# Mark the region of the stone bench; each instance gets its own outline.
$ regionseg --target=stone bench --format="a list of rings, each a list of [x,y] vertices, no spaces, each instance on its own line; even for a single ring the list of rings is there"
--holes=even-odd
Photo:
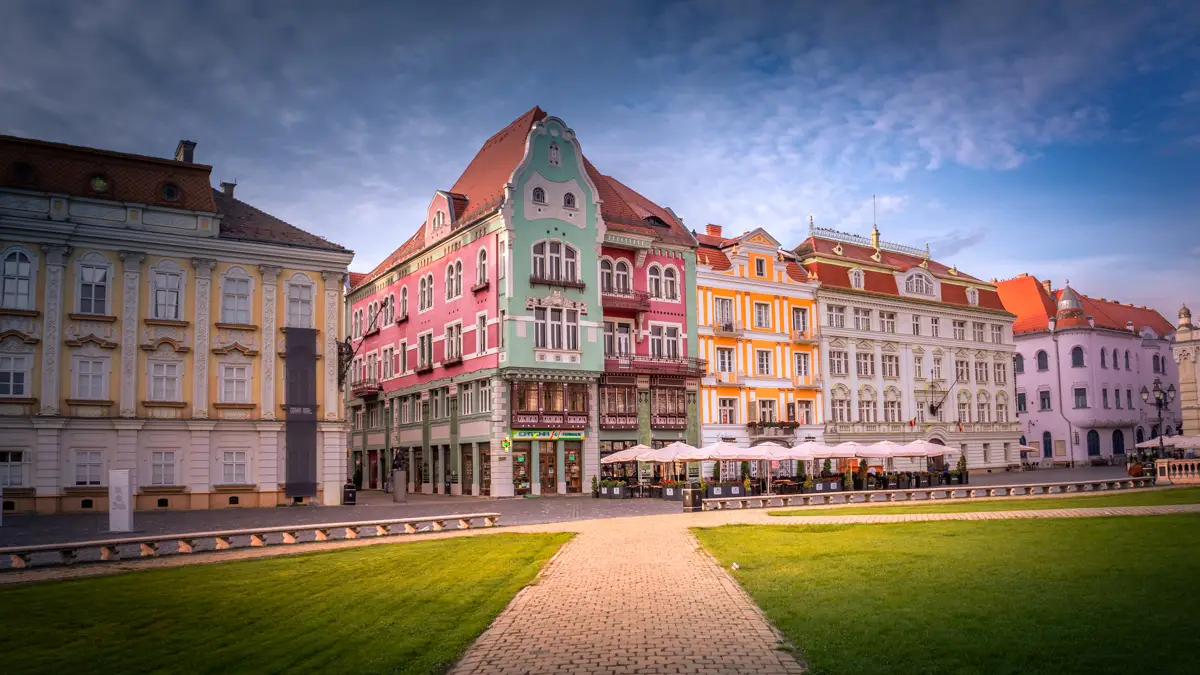
[[[158,556],[158,545],[164,542],[176,542],[178,554],[194,553],[196,540],[213,539],[215,551],[232,550],[234,537],[249,537],[251,547],[266,547],[268,534],[281,534],[282,544],[297,544],[299,532],[313,532],[315,541],[329,541],[332,533],[342,530],[344,539],[358,539],[366,530],[378,537],[400,534],[394,528],[402,528],[402,534],[415,534],[425,530],[444,531],[448,522],[457,523],[457,529],[470,529],[475,521],[481,521],[484,527],[497,526],[500,513],[473,513],[448,515],[365,521],[282,526],[246,529],[118,538],[100,540],[0,548],[0,555],[8,555],[13,569],[23,569],[29,566],[31,557],[39,553],[57,553],[63,565],[76,562],[79,550],[98,549],[102,561],[118,560],[120,546],[138,546],[140,557]]]

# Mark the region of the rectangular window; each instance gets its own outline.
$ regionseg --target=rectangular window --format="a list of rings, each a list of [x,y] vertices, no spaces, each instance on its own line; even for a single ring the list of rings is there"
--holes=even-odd
[[[866,353],[856,354],[857,373],[859,377],[873,377],[875,374],[875,367],[874,354]]]
[[[1122,407],[1120,391],[1119,389],[1113,389],[1113,397],[1116,409],[1121,409]]]
[[[1132,398],[1132,390],[1126,390],[1126,401],[1128,409],[1133,409]]]
[[[718,424],[737,424],[737,403],[738,399],[734,398],[720,398],[718,401]]]
[[[1007,423],[1008,421],[1007,407],[1005,403],[998,402],[996,406],[996,421],[1000,423]]]
[[[1000,325],[992,325],[991,328],[992,338],[992,342],[998,344],[1003,343],[1003,327]]]
[[[885,378],[899,378],[899,360],[897,355],[883,355],[881,358],[882,373]]]
[[[1109,391],[1106,389],[1102,389],[1102,404],[1103,408],[1107,409],[1110,407],[1109,402]]]
[[[977,342],[983,342],[985,334],[984,324],[980,322],[974,322],[972,327],[973,329],[973,340]]]
[[[854,329],[862,331],[871,331],[871,310],[867,309],[856,308],[853,310],[854,316]]]
[[[462,355],[461,344],[461,324],[455,324],[447,327],[444,342],[444,356],[447,358],[459,357]]]
[[[733,372],[734,356],[734,351],[730,348],[717,348],[716,352],[717,372],[725,373],[729,373]]]
[[[224,403],[250,403],[249,380],[249,366],[241,365],[223,365],[221,374],[222,384],[220,401]]]
[[[563,315],[564,310],[560,309],[551,309],[549,314],[550,318],[549,322],[550,336],[550,345],[552,349],[563,349],[564,344]]]
[[[160,319],[175,320],[179,319],[179,307],[181,284],[181,274],[166,272],[155,272],[154,277],[154,318]]]
[[[794,356],[795,375],[797,376],[806,377],[810,375],[810,355],[807,353],[800,352],[802,353],[795,353]]]
[[[969,363],[964,360],[955,360],[955,373],[956,381],[961,382],[968,382],[970,377],[969,368]]]
[[[887,333],[896,333],[896,314],[893,312],[880,312],[881,331]]]
[[[488,350],[487,319],[486,315],[481,315],[477,317],[476,332],[476,355],[482,355]]]
[[[952,325],[953,327],[953,339],[958,340],[966,340],[965,334],[966,322],[955,320]]]
[[[717,328],[728,332],[732,332],[735,324],[734,319],[733,300],[729,298],[719,298],[714,298],[714,321]]]
[[[807,333],[808,329],[808,310],[805,308],[800,308],[794,307],[792,310],[792,329],[802,333]]]
[[[993,364],[994,376],[994,380],[995,384],[1000,385],[1006,384],[1007,378],[1007,369],[1005,363],[998,362]]]
[[[547,334],[548,336],[547,325],[547,310],[543,308],[536,308],[534,312],[535,318],[535,348],[542,349],[548,347]]]
[[[767,303],[756,302],[754,305],[755,327],[761,329],[771,329],[771,306]]]
[[[665,330],[665,340],[666,356],[669,358],[679,358],[680,353],[679,344],[679,329],[676,327],[667,327]]]
[[[899,422],[901,413],[900,402],[898,401],[884,401],[884,422]]]
[[[661,357],[664,355],[663,339],[663,326],[651,326],[651,335],[650,350],[652,356]]]
[[[1023,413],[1027,411],[1026,395],[1023,391],[1017,394],[1017,413]]]
[[[222,321],[226,323],[245,324],[251,324],[250,305],[250,279],[225,278],[222,284],[223,288],[222,305]]]
[[[33,277],[32,263],[28,256],[19,251],[13,251],[6,256],[0,268],[0,306],[18,309],[32,309],[32,289],[31,284]]]
[[[75,486],[100,486],[103,470],[103,455],[101,451],[75,451]]]
[[[491,392],[491,384],[489,379],[484,379],[479,381],[477,387],[478,401],[477,411],[481,413],[490,412],[492,407]]]
[[[813,401],[796,401],[796,420],[799,424],[810,425],[814,423],[813,418]]]
[[[1088,408],[1087,396],[1087,392],[1086,388],[1074,388],[1074,400],[1075,408]]]
[[[245,451],[223,451],[222,456],[223,483],[233,485],[242,485],[249,484],[247,468],[247,457],[248,453]]]
[[[848,375],[848,356],[847,352],[841,351],[830,351],[830,373],[834,375]]]
[[[771,376],[771,350],[756,350],[756,373],[760,376]]]
[[[773,399],[758,399],[758,421],[763,422],[777,422],[777,418],[776,401]]]
[[[860,398],[858,406],[858,410],[859,422],[872,423],[877,421],[876,414],[876,407],[873,401],[864,398]]]
[[[981,423],[986,423],[990,422],[990,407],[987,402],[981,401],[977,403],[977,421]]]
[[[579,350],[579,335],[578,314],[578,310],[567,310],[565,313],[566,349],[571,350]]]
[[[837,328],[845,328],[845,306],[828,305],[827,310],[827,322],[830,327]]]
[[[23,484],[24,468],[24,451],[18,450],[0,450],[0,487],[21,487]]]
[[[1049,391],[1039,391],[1039,410],[1044,411],[1051,410],[1051,395]]]
[[[971,421],[970,416],[970,404],[967,402],[959,402],[958,407],[958,422],[963,423],[968,423]]]
[[[922,323],[921,316],[914,314],[912,317],[912,334],[915,336],[920,336]]]
[[[939,357],[934,357],[932,367],[931,377],[936,380],[940,380],[943,378],[942,367],[942,359]]]
[[[975,362],[975,370],[976,382],[981,383],[986,383],[988,380],[988,370],[986,362]]]
[[[923,356],[914,356],[913,362],[914,378],[917,379],[924,379],[923,360]]]
[[[154,485],[175,485],[175,452],[171,451],[157,451],[152,453],[152,466],[151,483]]]
[[[755,266],[756,276],[761,277],[766,277],[765,266],[765,260],[761,258],[755,258]]]
[[[940,337],[940,319],[937,317],[930,317],[930,335],[933,337]]]
[[[498,348],[503,349],[505,345],[505,320],[506,310],[499,310],[498,329]]]
[[[150,401],[180,401],[179,373],[179,363],[150,363]]]
[[[473,395],[473,385],[469,382],[461,385],[459,389],[459,415],[468,415],[473,414],[473,406],[474,402]]]
[[[76,398],[88,400],[101,400],[105,398],[104,380],[105,360],[78,359],[75,363]]]
[[[80,313],[98,315],[107,315],[107,278],[108,268],[103,266],[80,265],[79,303]]]
[[[603,325],[603,339],[604,353],[606,358],[611,358],[615,356],[615,338],[614,323],[610,321],[605,321]]]
[[[850,421],[850,404],[849,400],[843,399],[832,399],[831,406],[833,421],[844,423]]]

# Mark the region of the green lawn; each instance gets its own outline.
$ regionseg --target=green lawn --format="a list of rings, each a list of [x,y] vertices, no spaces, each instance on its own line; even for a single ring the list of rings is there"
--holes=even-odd
[[[0,671],[13,673],[136,672],[183,673],[440,673],[454,661],[571,535],[495,534],[254,560],[190,566],[0,589]]]
[[[1161,490],[1148,490],[1081,496],[1040,498],[1007,498],[987,501],[943,500],[932,502],[923,501],[910,504],[879,506],[849,506],[831,509],[802,509],[776,510],[768,513],[773,516],[810,516],[886,514],[949,513],[1032,510],[1066,508],[1080,508],[1114,506],[1150,506],[1200,503],[1200,488],[1176,488]]]
[[[1200,634],[1195,628],[1195,608],[1200,605],[1200,515],[1187,515],[1009,521],[951,521],[874,525],[816,526],[733,526],[696,530],[697,536],[727,570],[734,561],[741,567],[732,573],[781,630],[799,647],[815,673],[960,673],[1063,674],[1080,673],[1195,673]]]

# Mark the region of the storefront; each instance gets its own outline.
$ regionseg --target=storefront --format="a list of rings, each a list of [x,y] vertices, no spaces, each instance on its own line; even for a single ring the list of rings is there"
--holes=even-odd
[[[542,494],[581,493],[583,489],[584,460],[583,451],[585,431],[517,429],[512,432],[512,452],[514,493],[518,495],[529,494]]]

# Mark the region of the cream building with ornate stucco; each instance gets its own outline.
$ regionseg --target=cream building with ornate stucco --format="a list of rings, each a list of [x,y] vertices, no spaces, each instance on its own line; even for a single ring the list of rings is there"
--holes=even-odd
[[[107,508],[107,470],[131,470],[138,509],[184,509],[271,505],[311,499],[286,497],[285,369],[289,328],[315,328],[317,360],[312,385],[317,403],[316,498],[336,504],[345,475],[345,431],[339,393],[338,340],[343,336],[343,280],[353,252],[292,226],[234,198],[234,185],[210,188],[211,167],[193,163],[194,142],[180,142],[174,159],[146,157],[11,137],[0,137],[0,477],[4,511],[68,512]]]
[[[1179,312],[1179,319],[1172,350],[1178,368],[1179,390],[1179,398],[1182,420],[1182,433],[1187,436],[1200,436],[1200,330],[1193,324],[1190,310],[1185,304]]]

